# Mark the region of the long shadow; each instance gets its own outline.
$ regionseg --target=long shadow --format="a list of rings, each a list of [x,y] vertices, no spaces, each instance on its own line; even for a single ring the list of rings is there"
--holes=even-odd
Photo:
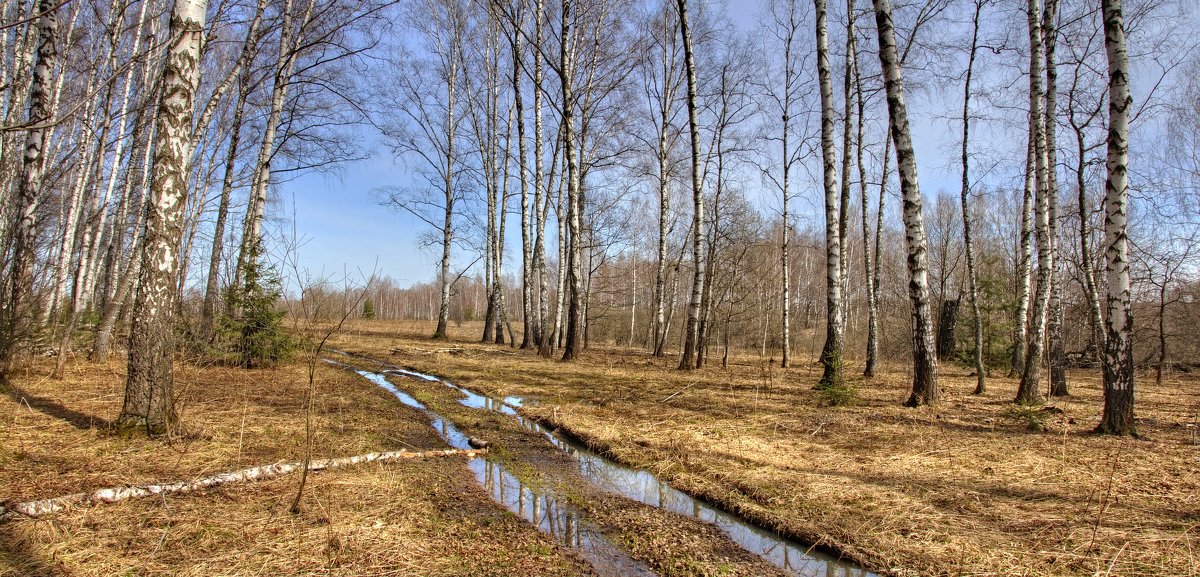
[[[25,405],[32,409],[52,417],[60,419],[81,430],[86,430],[94,428],[105,428],[111,424],[108,420],[69,408],[52,399],[37,396],[25,392],[0,377],[0,389],[6,393],[9,398],[20,405]]]

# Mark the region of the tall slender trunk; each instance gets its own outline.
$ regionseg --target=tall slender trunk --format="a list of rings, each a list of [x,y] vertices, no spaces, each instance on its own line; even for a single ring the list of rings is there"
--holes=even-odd
[[[172,381],[174,346],[175,277],[178,265],[177,252],[181,240],[183,211],[187,202],[188,161],[192,152],[191,129],[196,89],[200,75],[200,53],[206,6],[206,0],[176,0],[170,28],[171,44],[163,74],[163,88],[158,108],[154,169],[149,195],[145,203],[146,221],[143,242],[141,277],[133,307],[127,380],[123,406],[117,423],[124,427],[143,427],[151,434],[171,432],[176,420]]]
[[[1079,215],[1079,234],[1081,273],[1083,277],[1085,293],[1089,311],[1089,322],[1091,330],[1091,346],[1094,350],[1097,360],[1102,360],[1105,343],[1105,333],[1093,263],[1094,257],[1090,244],[1092,232],[1089,222],[1090,212],[1086,183],[1087,147],[1085,140],[1084,126],[1076,125],[1073,108],[1069,115],[1075,135],[1077,156],[1075,170],[1077,194],[1077,207]],[[1098,105],[1105,101],[1098,98]]]
[[[1017,305],[1013,320],[1012,354],[1008,377],[1013,378],[1023,374],[1025,363],[1025,350],[1027,334],[1027,321],[1032,280],[1032,236],[1034,216],[1035,158],[1034,138],[1031,132],[1028,139],[1024,182],[1022,192],[1021,218],[1018,245],[1018,254],[1015,275],[1016,281]]]
[[[1045,115],[1043,105],[1043,51],[1039,0],[1029,0],[1027,4],[1030,45],[1029,93],[1030,109],[1030,131],[1034,146],[1036,193],[1035,229],[1038,253],[1037,287],[1034,295],[1024,366],[1015,401],[1019,403],[1041,403],[1042,397],[1039,387],[1045,340],[1045,331],[1053,268],[1053,250],[1050,228],[1047,145]]]
[[[210,253],[204,300],[201,311],[201,334],[211,338],[220,297],[219,274],[224,248],[224,237],[236,171],[236,163],[240,148],[241,127],[244,122],[245,107],[250,95],[250,60],[257,51],[262,18],[266,7],[266,0],[257,0],[255,11],[234,70],[238,87],[225,163],[217,214]]]
[[[825,0],[815,0],[816,24],[817,61],[821,106],[821,140],[825,218],[826,280],[826,338],[820,358],[824,371],[818,385],[824,387],[837,387],[843,383],[843,345],[841,243],[841,201],[838,188],[836,158],[834,139],[834,111],[827,25],[827,13]]]
[[[971,84],[978,43],[979,21],[984,0],[976,0],[973,15],[972,40],[970,46],[964,84],[963,121],[963,136],[961,153],[962,169],[962,182],[960,198],[963,223],[964,242],[967,264],[969,298],[971,303],[974,323],[974,347],[975,365],[977,376],[974,394],[984,394],[986,387],[986,370],[983,352],[983,328],[978,299],[978,293],[972,232],[971,213],[969,202],[970,187],[969,152]]]
[[[41,197],[43,161],[42,154],[46,143],[44,122],[49,121],[47,86],[57,57],[55,38],[57,24],[55,11],[56,5],[50,0],[38,0],[37,9],[40,14],[37,18],[37,43],[29,92],[28,119],[30,126],[26,134],[21,176],[13,209],[13,250],[9,275],[10,297],[2,317],[3,323],[0,339],[0,372],[7,374],[12,370],[18,345],[31,334],[34,315],[32,309],[37,236],[36,217]]]
[[[563,0],[561,18],[560,64],[559,68],[563,110],[562,119],[564,130],[564,149],[567,183],[567,214],[569,243],[567,274],[570,294],[568,309],[565,346],[562,360],[567,361],[577,359],[582,349],[582,300],[583,294],[582,261],[582,229],[579,168],[576,153],[574,109],[576,105],[573,85],[574,69],[574,57],[571,51],[571,22],[575,15],[571,13],[572,0]]]
[[[927,242],[923,225],[921,197],[903,90],[903,84],[889,0],[873,0],[879,40],[881,65],[884,75],[892,138],[895,147],[903,202],[903,217],[906,231],[907,265],[909,272],[909,294],[912,305],[912,333],[914,364],[912,393],[905,405],[912,406],[934,403],[938,400],[937,361],[934,346],[927,277]]]
[[[453,219],[456,199],[454,184],[457,158],[456,153],[457,126],[455,117],[457,102],[458,74],[461,61],[458,52],[461,48],[461,33],[456,30],[453,45],[448,48],[452,53],[446,56],[447,65],[445,81],[446,95],[445,153],[442,185],[444,215],[441,230],[442,235],[441,244],[442,252],[439,267],[439,305],[436,329],[431,338],[444,340],[448,338],[448,329],[452,280],[450,270],[452,246],[454,239]]]
[[[1129,87],[1129,62],[1126,44],[1121,0],[1102,0],[1102,6],[1109,77],[1109,120],[1105,209],[1105,245],[1107,284],[1106,339],[1104,361],[1104,411],[1097,432],[1120,435],[1136,435],[1134,412],[1134,371],[1132,345],[1131,285],[1128,258],[1127,216],[1129,115],[1132,103]]]
[[[1058,0],[1045,0],[1042,24],[1046,74],[1044,122],[1047,160],[1047,187],[1049,222],[1049,236],[1053,259],[1047,328],[1049,345],[1050,384],[1050,397],[1067,396],[1069,391],[1066,375],[1066,358],[1062,332],[1064,311],[1062,301],[1061,248],[1058,233],[1059,195],[1057,173],[1057,69],[1055,53],[1057,32]]]
[[[872,258],[871,243],[869,227],[869,207],[868,188],[863,148],[865,103],[862,92],[862,81],[858,58],[855,34],[851,35],[850,52],[853,65],[854,96],[857,109],[855,147],[860,193],[863,248],[864,286],[867,301],[868,315],[867,357],[864,372],[864,377],[874,377],[877,349],[877,321],[876,314],[877,304],[876,283],[873,277],[873,264],[877,267],[877,260]],[[853,6],[855,0],[849,0],[848,5]],[[886,172],[882,180],[886,179]],[[886,154],[884,160],[886,164]]]
[[[849,231],[849,209],[850,205],[853,132],[852,88],[851,83],[853,62],[852,57],[854,38],[853,5],[848,5],[849,12],[847,21],[843,72],[842,78],[843,86],[843,110],[841,175],[838,223],[839,251],[839,272],[841,300],[840,331],[844,339],[849,315],[850,292],[849,283],[849,262],[850,254]]]
[[[300,40],[297,36],[297,30],[303,29],[310,19],[316,0],[308,0],[304,15],[300,17],[298,27],[296,16],[293,12],[293,0],[285,0],[281,9],[282,21],[279,46],[279,59],[274,68],[270,105],[253,174],[251,192],[244,225],[243,235],[235,277],[235,286],[240,286],[245,276],[243,271],[257,260],[261,253],[262,229],[271,171],[270,165],[277,150],[276,141],[294,70]]]
[[[685,336],[679,369],[688,370],[697,368],[696,359],[696,349],[698,342],[700,303],[705,277],[703,265],[702,246],[704,207],[701,167],[697,94],[697,75],[687,11],[687,0],[676,0],[685,59],[685,67],[687,74],[687,102],[691,148],[691,165],[693,196],[692,260],[693,264],[693,281],[688,306],[688,314]]]
[[[515,107],[518,151],[517,168],[519,175],[521,211],[522,269],[522,314],[523,328],[520,349],[535,349],[535,337],[534,324],[531,320],[534,314],[533,275],[534,270],[529,199],[525,128],[524,105],[521,87],[521,75],[524,67],[521,44],[521,30],[515,30],[512,38],[511,47],[513,62],[513,99]],[[520,28],[524,22],[519,22],[514,25]]]
[[[781,147],[782,176],[781,181],[782,212],[780,253],[782,286],[781,305],[782,342],[781,369],[790,367],[791,339],[791,302],[790,239],[791,235],[789,206],[790,196],[790,170],[793,160],[792,152],[789,143],[793,86],[792,61],[793,42],[797,28],[794,24],[796,20],[796,0],[791,0],[788,4],[788,24],[784,47],[784,67],[783,71],[784,91],[782,100]]]

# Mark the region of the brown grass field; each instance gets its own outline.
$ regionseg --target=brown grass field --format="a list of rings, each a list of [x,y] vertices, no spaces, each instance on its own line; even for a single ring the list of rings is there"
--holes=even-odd
[[[0,524],[0,576],[9,577],[52,575],[138,576],[161,575],[580,575],[589,570],[553,540],[496,506],[476,484],[460,458],[368,465],[310,474],[301,515],[288,513],[300,477],[293,475],[263,482],[225,486],[202,493],[136,500],[76,510],[44,519],[21,519]],[[120,411],[124,363],[96,364],[81,361],[71,366],[65,381],[50,381],[51,363],[36,364],[0,400],[0,500],[9,502],[48,497],[116,485],[187,479],[242,467],[303,458],[306,376],[302,365],[255,372],[177,363],[177,385],[187,438],[166,442],[109,433],[102,424]],[[348,372],[321,367],[316,392],[316,456],[341,456],[381,450],[445,448],[423,415],[396,402],[389,394]]]
[[[432,325],[373,322],[349,326],[332,345],[448,378],[457,384],[493,395],[519,395],[541,401],[524,412],[562,428],[625,463],[651,470],[674,486],[734,510],[764,526],[837,551],[875,571],[898,575],[1139,575],[1187,576],[1200,574],[1200,446],[1194,444],[1190,426],[1200,422],[1200,378],[1169,374],[1161,388],[1145,377],[1138,382],[1137,407],[1140,439],[1100,437],[1090,433],[1100,419],[1102,396],[1097,372],[1072,372],[1072,397],[1051,401],[1052,410],[1014,408],[1015,380],[992,377],[987,395],[973,396],[974,379],[963,366],[945,365],[941,368],[942,400],[935,408],[904,409],[910,377],[902,364],[886,364],[882,375],[868,381],[856,378],[857,404],[831,408],[813,387],[820,369],[802,361],[785,371],[755,356],[736,357],[727,371],[717,366],[694,372],[675,371],[676,358],[656,359],[642,351],[594,347],[577,363],[564,363],[504,347],[478,344],[479,324],[457,327],[449,343],[431,341]]]
[[[1096,373],[1071,373],[1072,397],[1051,402],[1061,412],[1013,408],[1014,380],[992,377],[987,395],[972,396],[974,381],[961,366],[942,366],[943,399],[935,408],[903,409],[909,378],[902,364],[890,364],[872,381],[855,380],[858,403],[832,408],[813,387],[820,369],[801,360],[785,371],[756,356],[736,356],[728,369],[674,370],[676,359],[654,359],[642,351],[597,347],[569,365],[506,347],[478,344],[479,324],[456,327],[450,342],[431,341],[427,323],[358,322],[342,330],[330,346],[447,378],[479,392],[538,400],[521,411],[567,431],[625,463],[650,470],[674,486],[798,539],[840,552],[876,572],[893,575],[1200,575],[1200,450],[1186,425],[1200,422],[1200,378],[1171,373],[1160,388],[1150,378],[1138,381],[1139,440],[1090,435],[1099,417],[1101,394]],[[590,572],[574,554],[491,502],[459,459],[342,468],[310,476],[301,515],[287,512],[299,478],[294,476],[196,493],[86,508],[39,520],[20,519],[0,524],[0,575],[576,575]],[[0,501],[12,502],[116,485],[185,479],[247,466],[301,458],[305,370],[296,363],[272,370],[247,371],[179,362],[176,390],[188,436],[168,442],[110,433],[104,424],[120,410],[124,361],[96,364],[79,360],[69,365],[66,381],[50,380],[50,362],[39,362],[12,379],[0,403]],[[774,572],[701,524],[584,490],[576,500],[606,533],[662,575],[765,575]],[[322,366],[316,394],[316,456],[340,456],[379,450],[443,448],[424,417],[355,375]],[[405,381],[404,388],[472,434],[493,440],[512,469],[562,458],[509,422],[459,406],[447,388]]]

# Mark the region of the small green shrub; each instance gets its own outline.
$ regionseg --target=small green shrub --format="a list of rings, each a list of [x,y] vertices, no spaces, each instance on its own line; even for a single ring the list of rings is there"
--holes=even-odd
[[[283,319],[286,313],[276,306],[282,295],[282,280],[274,268],[253,260],[243,271],[243,286],[231,288],[226,296],[226,313],[220,322],[221,341],[228,344],[227,352],[231,355],[233,363],[245,368],[259,368],[273,366],[289,357],[296,345],[283,326]]]

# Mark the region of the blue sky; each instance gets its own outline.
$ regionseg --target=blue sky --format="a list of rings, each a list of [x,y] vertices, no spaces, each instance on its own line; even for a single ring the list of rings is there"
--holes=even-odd
[[[378,143],[372,129],[363,129],[364,149],[377,151],[372,159],[348,164],[336,175],[309,174],[281,185],[285,205],[276,207],[278,217],[294,220],[297,234],[305,241],[300,250],[302,263],[315,274],[340,275],[345,271],[355,277],[377,271],[380,276],[390,276],[402,286],[435,280],[437,250],[420,247],[417,236],[429,230],[427,225],[410,215],[379,205],[376,189],[383,186],[408,184],[409,178],[404,164],[395,162],[386,146]],[[927,200],[942,189],[957,192],[960,179],[957,162],[961,125],[955,117],[961,104],[961,87],[948,86],[908,97],[921,186]],[[1025,146],[1023,134],[978,134],[974,148],[1003,149]],[[520,232],[516,215],[512,215],[508,231],[507,271],[518,271]],[[801,211],[806,209],[813,214],[798,216],[797,223],[802,225],[820,220],[820,203],[815,194],[801,192],[796,199]],[[754,26],[761,9],[732,11],[739,27],[746,31]],[[801,191],[820,185],[805,182],[804,170],[800,170],[795,181]],[[897,202],[890,201],[889,217],[896,217]],[[775,195],[764,190],[765,199]]]

